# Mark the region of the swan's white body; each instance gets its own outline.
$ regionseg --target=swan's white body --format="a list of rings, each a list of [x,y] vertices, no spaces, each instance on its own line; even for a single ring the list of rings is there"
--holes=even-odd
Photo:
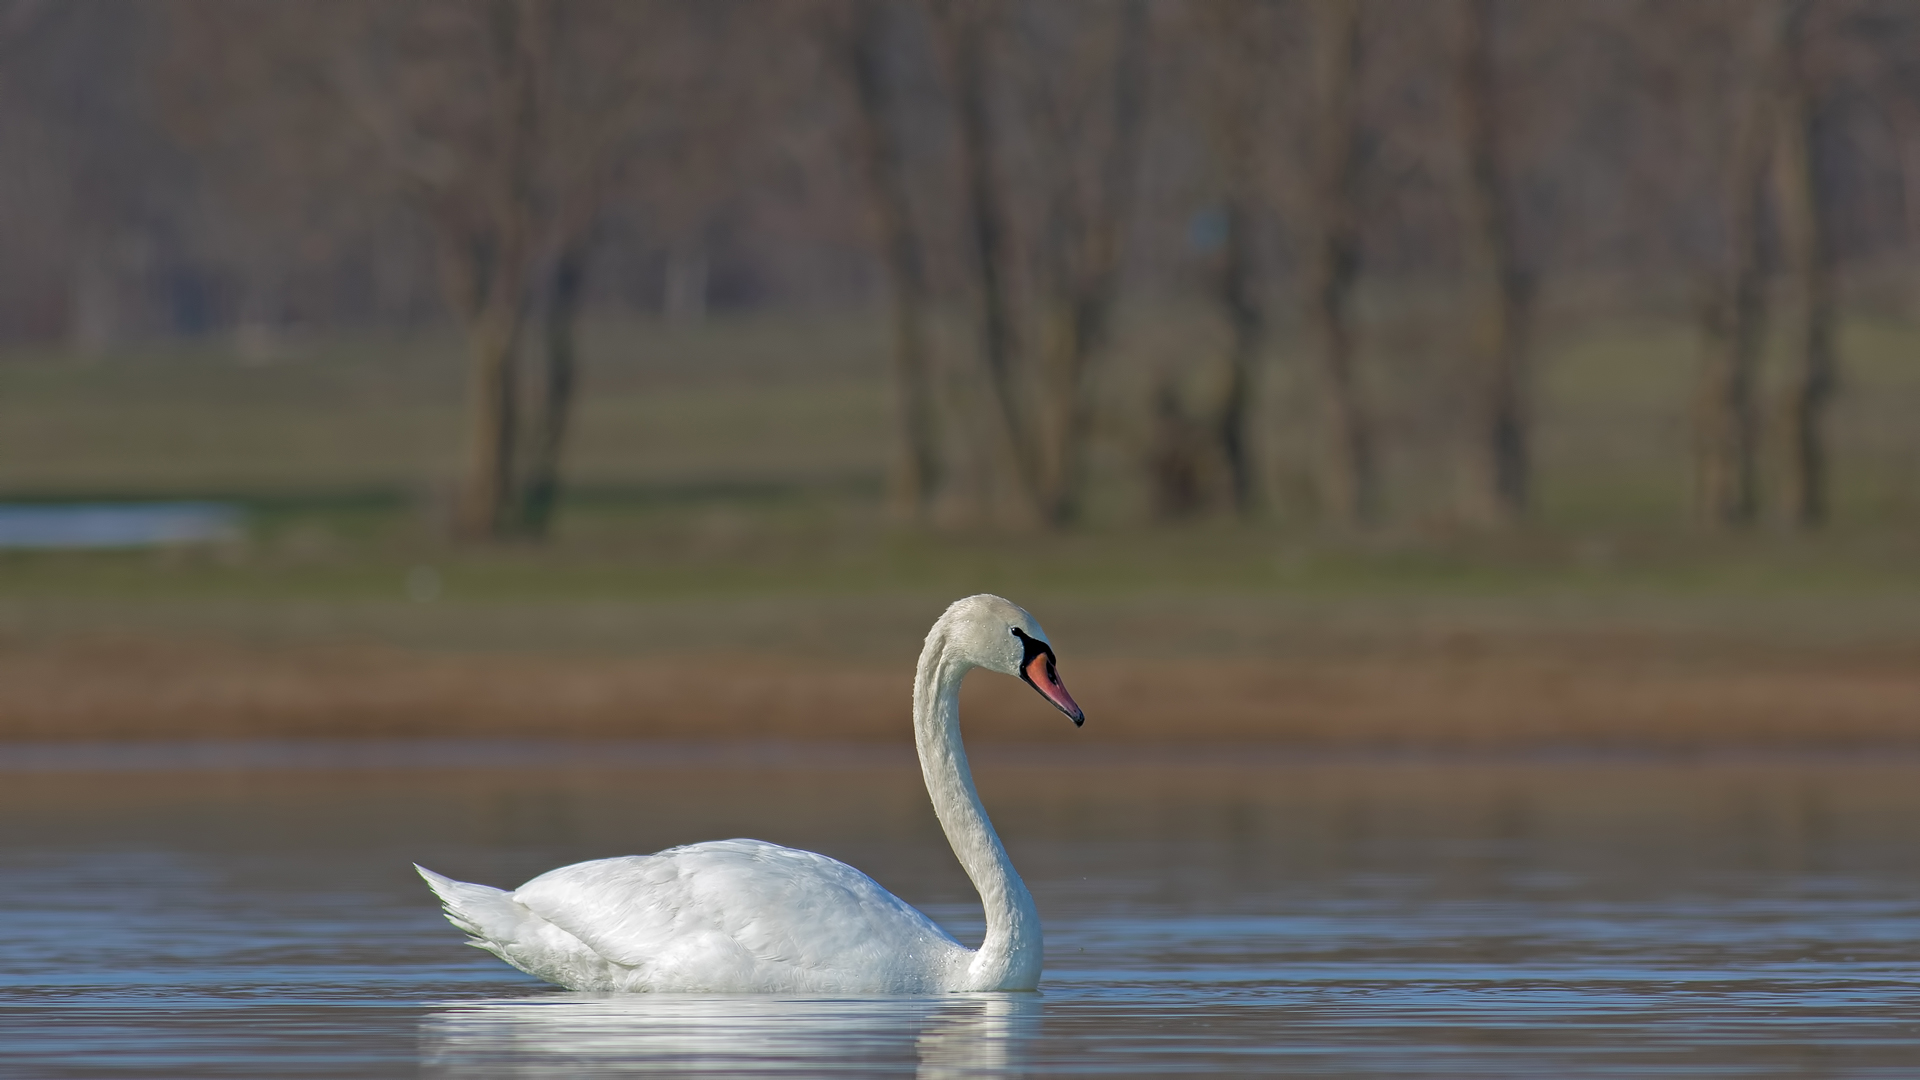
[[[472,943],[535,977],[575,990],[824,993],[913,993],[1034,989],[1042,968],[1042,931],[1032,897],[1013,867],[975,792],[958,725],[958,693],[966,672],[977,666],[1022,676],[1079,723],[1080,713],[1054,674],[1052,652],[1040,628],[1025,611],[998,597],[982,595],[958,601],[933,625],[919,660],[913,697],[915,742],[933,806],[953,849],[982,898],[988,928],[980,950],[968,950],[920,912],[850,866],[818,854],[746,839],[699,843],[645,855],[597,860],[551,870],[511,892],[450,879],[419,867],[454,924],[472,936]]]
[[[959,988],[972,954],[922,914],[852,867],[818,854],[745,839],[698,843],[649,855],[597,860],[549,871],[510,893],[425,873],[454,923],[474,936],[474,943],[534,976],[571,989],[591,991],[745,991],[795,993],[927,993]]]

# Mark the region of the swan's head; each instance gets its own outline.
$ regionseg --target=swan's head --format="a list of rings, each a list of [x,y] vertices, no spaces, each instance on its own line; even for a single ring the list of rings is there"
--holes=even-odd
[[[980,594],[954,602],[940,620],[946,629],[947,648],[977,666],[1023,679],[1078,726],[1084,722],[1084,714],[1059,679],[1051,643],[1035,619],[1022,608],[996,595]]]

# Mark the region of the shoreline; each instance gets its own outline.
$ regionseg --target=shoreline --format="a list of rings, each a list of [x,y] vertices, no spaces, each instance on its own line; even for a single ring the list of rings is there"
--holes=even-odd
[[[963,709],[970,746],[1267,747],[1316,752],[1620,753],[1920,751],[1920,669],[1906,649],[1792,650],[1736,647],[1723,640],[1681,646],[1650,639],[1557,638],[1535,634],[1440,640],[1430,646],[1348,649],[1225,658],[1084,656],[1062,665],[1063,675],[1089,713],[1088,726],[1077,732],[1017,681],[983,676],[968,681]],[[452,653],[369,645],[291,644],[255,647],[225,640],[146,637],[73,638],[0,649],[0,745],[275,740],[908,745],[908,682],[896,663],[715,651],[619,657],[498,652]]]
[[[287,772],[606,771],[710,769],[917,769],[910,745],[776,741],[676,742],[631,740],[325,739],[185,740],[0,743],[0,776]],[[1273,743],[1203,746],[1140,743],[1099,746],[1087,749],[1008,743],[987,743],[970,748],[970,759],[986,768],[1238,770],[1364,769],[1651,768],[1920,768],[1920,745],[1843,750],[1710,748],[1689,751],[1641,750],[1593,750],[1579,747],[1485,750],[1312,749]]]

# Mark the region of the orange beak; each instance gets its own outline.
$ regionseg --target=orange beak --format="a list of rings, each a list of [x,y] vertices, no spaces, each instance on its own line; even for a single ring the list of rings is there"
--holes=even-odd
[[[1055,669],[1054,658],[1050,650],[1042,647],[1027,661],[1022,669],[1022,677],[1057,708],[1071,719],[1077,728],[1084,723],[1084,714],[1060,680]]]

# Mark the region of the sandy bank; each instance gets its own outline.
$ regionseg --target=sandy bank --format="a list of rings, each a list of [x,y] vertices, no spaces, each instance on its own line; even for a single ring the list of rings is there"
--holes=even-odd
[[[1485,636],[1417,648],[1310,656],[1147,659],[1099,657],[1063,660],[1062,672],[1090,717],[1079,734],[1021,684],[982,674],[969,682],[966,724],[975,741],[1265,743],[1331,748],[1615,748],[1619,749],[1920,747],[1920,664],[1900,650],[1807,653],[1725,647],[1678,656],[1648,641]],[[909,673],[868,660],[811,661],[762,654],[706,652],[636,658],[433,652],[308,644],[252,647],[216,641],[102,637],[0,648],[0,738],[15,741],[182,738],[403,737],[905,740]]]

